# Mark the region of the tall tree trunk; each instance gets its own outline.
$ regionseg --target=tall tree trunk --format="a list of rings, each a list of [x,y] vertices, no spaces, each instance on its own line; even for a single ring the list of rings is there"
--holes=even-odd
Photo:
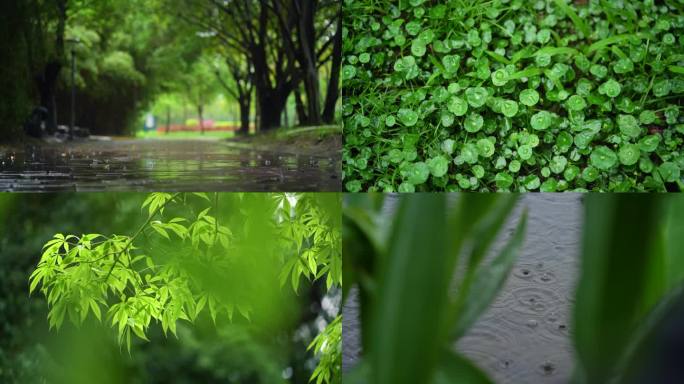
[[[261,107],[258,98],[256,98],[255,103],[255,114],[254,118],[255,124],[255,132],[259,132],[261,129],[260,111]]]
[[[197,107],[200,129],[202,136],[204,133],[204,126],[203,111],[203,107],[202,103],[198,103]]]
[[[65,55],[65,43],[64,39],[67,14],[67,0],[55,0],[54,4],[57,9],[58,18],[55,39],[55,57],[46,64],[41,74],[37,76],[37,83],[40,96],[41,105],[48,110],[48,115],[46,125],[47,132],[53,134],[57,129],[57,115],[56,94],[59,76]]]
[[[338,19],[336,32],[334,38],[331,69],[331,76],[329,80],[327,90],[322,117],[323,122],[327,124],[331,124],[334,122],[335,114],[335,109],[339,95],[339,84],[342,56],[342,26],[341,13]]]
[[[242,95],[239,100],[240,118],[240,129],[238,130],[238,134],[243,135],[249,135],[249,121],[251,105],[251,93],[246,95]]]
[[[46,129],[49,134],[54,134],[57,129],[57,107],[55,98],[57,83],[61,66],[60,62],[56,61],[51,61],[46,64],[42,73],[37,77],[38,91],[39,89],[41,107],[42,106],[46,108],[48,114],[46,124]]]
[[[309,117],[306,112],[303,102],[301,98],[301,93],[299,87],[294,88],[295,103],[299,126],[308,125],[309,121]]]
[[[254,69],[255,73],[254,80],[254,86],[256,90],[259,120],[259,129],[265,131],[275,128],[280,126],[280,118],[285,105],[285,102],[291,90],[290,85],[276,82],[276,87],[272,88],[269,69],[265,59],[265,52],[262,50],[256,50]]]
[[[287,101],[286,101],[284,110],[283,111],[283,127],[288,128],[289,126],[289,118]]]
[[[259,101],[259,116],[260,130],[265,131],[280,127],[280,121],[285,104],[285,97],[277,93],[265,97],[263,96],[258,97]]]
[[[309,0],[303,1],[299,0],[295,0],[296,5],[301,11],[298,30],[301,49],[301,63],[303,72],[303,82],[304,88],[307,98],[307,125],[317,125],[321,123],[320,92],[315,45],[316,38],[315,34],[314,17],[316,10],[316,6],[315,2]]]

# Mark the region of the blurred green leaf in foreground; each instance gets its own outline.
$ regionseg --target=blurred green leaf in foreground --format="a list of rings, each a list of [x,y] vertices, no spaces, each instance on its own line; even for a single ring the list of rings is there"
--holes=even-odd
[[[363,361],[344,380],[350,383],[488,383],[487,376],[463,357],[451,350],[452,341],[463,334],[492,301],[508,275],[524,239],[526,215],[522,216],[504,247],[492,256],[488,254],[491,244],[500,232],[517,200],[517,195],[460,194],[455,199],[443,194],[415,194],[384,198],[378,195],[347,195],[343,210],[343,235],[345,279],[349,285],[358,283],[361,293],[362,340],[364,351]]]

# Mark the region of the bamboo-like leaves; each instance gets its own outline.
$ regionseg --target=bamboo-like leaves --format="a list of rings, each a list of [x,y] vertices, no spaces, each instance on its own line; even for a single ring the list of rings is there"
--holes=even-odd
[[[428,381],[437,363],[440,348],[439,333],[447,296],[448,279],[443,267],[447,253],[446,240],[447,236],[445,215],[446,199],[444,194],[417,194],[407,198],[401,199],[388,248],[388,257],[384,260],[378,280],[379,287],[376,305],[376,315],[372,322],[373,341],[371,349],[374,368],[372,382],[385,383],[414,383]],[[437,326],[424,326],[431,323]]]
[[[684,294],[682,283],[684,276],[684,265],[682,233],[684,233],[684,200],[681,196],[635,195],[590,195],[587,200],[582,263],[582,272],[575,309],[575,341],[580,363],[575,380],[580,383],[632,382],[630,376],[648,356],[654,346],[651,339],[657,337],[658,329],[675,303],[680,302]]]
[[[518,196],[512,195],[463,194],[452,200],[444,194],[412,194],[398,197],[396,210],[387,209],[380,211],[369,201],[363,201],[364,197],[356,196],[345,205],[345,269],[360,269],[367,275],[357,280],[360,284],[362,332],[366,354],[363,363],[349,377],[351,383],[444,383],[448,382],[487,383],[486,375],[466,360],[449,351],[454,327],[461,333],[480,315],[493,299],[506,278],[524,237],[525,219],[521,219],[513,236],[500,253],[485,263],[487,251],[511,211]],[[458,266],[462,264],[466,276],[459,284],[457,297],[448,294]],[[375,228],[376,222],[391,226],[387,237],[373,235],[385,230]],[[461,255],[468,256],[459,263]]]
[[[651,252],[657,240],[660,196],[618,195],[590,195],[586,201],[586,213],[582,255],[582,274],[577,292],[577,299],[574,311],[575,329],[575,341],[581,367],[579,375],[588,383],[604,383],[616,375],[616,367],[620,354],[626,349],[639,321],[643,319],[645,303],[648,298],[649,284],[659,284],[657,280],[651,280],[652,272],[650,266],[660,263],[661,254]]]

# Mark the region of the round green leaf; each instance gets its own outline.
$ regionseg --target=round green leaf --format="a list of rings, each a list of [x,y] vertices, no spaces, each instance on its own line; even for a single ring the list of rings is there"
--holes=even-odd
[[[399,58],[394,64],[394,70],[400,72],[406,72],[416,66],[416,62],[414,57],[412,56],[405,56],[407,57]]]
[[[498,69],[500,70],[494,71],[491,75],[492,83],[496,86],[498,87],[506,85],[508,81],[508,76],[507,72],[503,69]]]
[[[450,155],[454,152],[455,146],[455,141],[451,139],[446,139],[442,142],[441,147],[442,151],[447,154]]]
[[[365,53],[360,54],[359,57],[359,62],[364,63],[364,64],[369,62],[371,57],[369,53],[363,52]]]
[[[409,34],[414,35],[412,36],[418,35],[421,29],[421,23],[417,21],[412,21],[406,24],[406,29]]]
[[[391,127],[395,125],[396,123],[396,118],[392,115],[390,115],[386,117],[385,122],[386,126]]]
[[[641,132],[641,129],[637,120],[634,116],[630,115],[623,115],[618,115],[617,121],[620,132],[628,137],[635,138],[639,136]]]
[[[529,190],[533,190],[539,188],[540,184],[540,180],[538,176],[534,175],[528,175],[524,180],[524,184],[526,189]]]
[[[680,169],[675,163],[671,162],[665,162],[658,166],[658,170],[660,174],[664,181],[669,182],[675,182],[679,180],[680,176]]]
[[[599,178],[599,171],[595,168],[592,166],[587,166],[582,172],[582,179],[586,181],[587,182],[592,182]]]
[[[354,66],[350,65],[344,65],[342,69],[342,80],[349,80],[355,77],[356,73],[356,69]]]
[[[663,79],[663,80],[656,82],[653,86],[653,94],[657,97],[661,97],[665,96],[669,94],[671,90],[671,82],[667,79]]]
[[[554,156],[549,164],[549,167],[552,172],[556,174],[559,174],[563,172],[568,162],[566,158],[563,156]]]
[[[573,138],[571,134],[565,131],[561,131],[556,138],[556,146],[559,152],[563,153],[568,151],[572,145],[573,141]]]
[[[541,29],[537,34],[537,40],[541,45],[545,44],[549,41],[551,37],[551,33],[549,29]]]
[[[622,88],[620,83],[619,83],[612,78],[601,85],[598,90],[600,94],[603,94],[613,98],[618,96],[620,93]]]
[[[639,169],[643,172],[647,173],[651,173],[653,171],[654,165],[654,164],[650,158],[644,156],[643,158],[642,156],[639,162]]]
[[[511,100],[504,100],[501,104],[501,111],[505,116],[509,117],[513,117],[517,114],[518,110],[518,105],[515,101]]]
[[[422,184],[426,182],[430,174],[430,169],[426,163],[422,162],[417,162],[412,164],[411,164],[408,170],[408,182],[414,185]]]
[[[656,150],[660,142],[660,136],[658,135],[648,135],[646,136],[645,136],[639,140],[639,147],[641,151],[648,152],[652,152]]]
[[[517,151],[518,155],[522,160],[526,160],[532,157],[533,151],[532,147],[528,145],[523,145],[519,146]]]
[[[570,181],[574,180],[579,174],[580,172],[579,167],[578,167],[574,165],[569,165],[571,166],[567,166],[563,174],[565,180]]]
[[[400,108],[397,114],[397,117],[401,123],[407,126],[413,126],[417,123],[418,119],[418,114],[414,111],[410,109],[404,108]],[[419,184],[418,182],[413,184]]]
[[[621,74],[627,73],[633,71],[634,67],[633,62],[628,58],[617,60],[613,66],[614,73]]]
[[[404,157],[403,152],[396,148],[389,151],[387,156],[392,163],[399,163],[403,161]]]
[[[461,116],[465,115],[468,109],[468,105],[466,101],[461,98],[457,96],[451,96],[447,104],[447,109],[452,113],[457,116]]]
[[[530,123],[533,129],[538,130],[546,130],[550,126],[552,121],[552,117],[550,113],[546,111],[540,111],[533,115],[531,119]]]
[[[645,110],[640,113],[639,117],[639,121],[643,124],[650,124],[656,121],[657,117],[657,116],[655,112],[651,110]]]
[[[545,53],[540,53],[542,54],[537,54],[535,58],[535,63],[540,67],[545,67],[551,64],[551,57],[550,55]]]
[[[591,74],[592,74],[598,78],[602,78],[606,76],[608,72],[608,70],[605,66],[597,64],[595,64],[590,67],[590,70]]]
[[[478,140],[477,145],[478,151],[480,156],[487,158],[492,157],[495,151],[495,147],[493,143],[488,139],[483,138]]]
[[[495,175],[495,183],[498,188],[505,189],[509,188],[513,183],[513,177],[509,174],[505,172],[500,172]]]
[[[415,191],[415,186],[412,184],[408,182],[403,182],[399,185],[398,190],[398,192],[403,193],[414,193]]]
[[[479,114],[474,112],[469,114],[467,118],[465,119],[464,124],[466,131],[473,133],[478,131],[482,128],[484,121],[483,117]]]
[[[464,162],[469,164],[473,164],[477,163],[478,159],[478,151],[475,145],[471,143],[466,143],[461,150],[460,157]]]
[[[521,162],[517,160],[513,159],[509,164],[508,168],[510,172],[516,173],[520,170],[521,166]]]
[[[441,177],[445,175],[448,171],[449,161],[443,156],[438,156],[428,160],[428,164],[431,174],[436,177]]]
[[[421,57],[425,54],[426,50],[426,46],[424,42],[423,41],[419,39],[415,39],[412,43],[411,48],[411,52],[414,56]]]
[[[558,183],[556,179],[552,178],[546,180],[541,184],[540,188],[540,192],[556,192]]]
[[[585,109],[586,105],[587,105],[585,101],[581,96],[577,95],[573,95],[568,99],[567,104],[568,109],[574,111],[580,111],[584,109]]]
[[[469,104],[473,107],[478,108],[485,104],[488,98],[488,94],[486,89],[482,87],[473,87],[466,89],[465,94],[467,100]]]
[[[532,89],[525,89],[520,93],[519,98],[520,102],[525,105],[528,106],[532,106],[536,105],[539,101],[539,94],[536,90]]]
[[[481,179],[485,174],[485,169],[480,164],[476,164],[472,169],[473,174],[477,179]]]
[[[603,170],[608,170],[612,168],[616,164],[618,159],[616,153],[609,148],[605,146],[599,146],[594,148],[592,152],[590,157],[592,165],[597,168]]]
[[[442,59],[442,63],[448,73],[455,73],[458,69],[460,65],[460,61],[461,59],[459,55],[445,55]]]
[[[618,156],[621,164],[626,165],[632,165],[637,163],[640,157],[640,150],[638,145],[634,144],[623,144],[620,148],[618,152]]]
[[[577,147],[581,149],[585,148],[590,144],[594,137],[594,133],[593,133],[589,131],[585,131],[578,133],[574,138],[574,142]]]

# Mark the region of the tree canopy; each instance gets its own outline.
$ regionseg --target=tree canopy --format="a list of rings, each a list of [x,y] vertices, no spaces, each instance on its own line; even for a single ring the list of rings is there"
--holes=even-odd
[[[0,80],[3,105],[0,109],[1,133],[5,138],[16,137],[33,108],[40,105],[48,110],[47,130],[53,132],[58,124],[68,124],[70,108],[70,64],[74,55],[76,63],[76,124],[100,133],[124,133],[158,96],[168,93],[184,93],[198,111],[198,94],[208,98],[214,90],[224,93],[239,106],[242,131],[246,131],[253,120],[261,131],[280,126],[288,100],[294,100],[300,126],[330,123],[334,120],[339,91],[339,71],[341,56],[341,8],[338,1],[274,0],[270,1],[156,0],[99,1],[71,0],[11,0],[0,6],[3,36],[0,40],[2,74]],[[212,75],[204,79],[202,89],[188,86],[188,76],[204,65],[210,66],[198,72]]]

